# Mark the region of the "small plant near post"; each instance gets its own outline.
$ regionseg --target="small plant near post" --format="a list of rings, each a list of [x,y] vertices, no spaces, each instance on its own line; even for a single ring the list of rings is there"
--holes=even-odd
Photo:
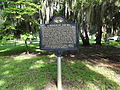
[[[29,54],[29,51],[28,40],[32,38],[31,36],[33,36],[29,33],[26,33],[21,36],[25,43],[26,49],[26,54]],[[30,40],[30,42],[31,42],[31,41]]]

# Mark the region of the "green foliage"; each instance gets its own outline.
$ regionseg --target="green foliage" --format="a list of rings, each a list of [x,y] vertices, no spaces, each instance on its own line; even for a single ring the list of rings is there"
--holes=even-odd
[[[90,5],[94,3],[98,3],[98,4],[102,2],[102,0],[78,0],[75,5],[74,8],[74,10],[76,6],[76,10],[77,9],[80,9],[78,8],[77,7],[83,6],[85,8],[89,8]]]
[[[30,16],[36,13],[37,13],[40,8],[40,5],[37,5],[31,2],[30,2],[23,0],[19,0],[16,2],[9,3],[11,4],[6,8],[4,10],[4,14],[6,15],[10,14],[14,15],[18,18],[20,18],[24,15],[29,15]]]
[[[6,44],[7,40],[13,39],[14,37],[15,36],[11,34],[7,34],[3,36],[2,35],[2,40],[0,40],[1,45],[2,44]]]
[[[3,10],[3,14],[2,17],[5,18],[5,22],[3,24],[2,28],[0,28],[1,32],[0,31],[1,35],[1,36],[4,40],[4,42],[6,37],[4,37],[4,34],[8,34],[6,35],[11,34],[11,35],[14,34],[16,34],[20,36],[20,34],[23,34],[24,39],[26,40],[27,37],[28,39],[30,35],[29,34],[29,33],[34,32],[35,32],[34,30],[36,29],[36,32],[39,28],[39,24],[35,17],[34,16],[41,8],[40,9],[40,5],[38,5],[32,2],[32,0],[19,0],[15,1],[11,0],[7,0],[5,1],[3,0],[1,1],[3,6],[4,6]],[[15,35],[14,39],[17,36]]]
[[[118,1],[116,0],[115,5],[118,7],[120,7],[120,1]]]
[[[8,30],[15,30],[15,27],[10,25],[8,26],[4,29],[5,31]]]
[[[120,42],[107,42],[102,44],[105,44],[103,45],[115,46],[120,46]]]
[[[7,25],[6,23],[7,26],[6,27],[2,26],[0,28],[0,36],[1,38],[0,43],[5,44],[7,40],[15,39],[14,38],[13,32],[15,29],[15,27],[11,25]],[[5,26],[6,21],[4,24]],[[10,33],[5,33],[8,32]]]
[[[116,30],[119,30],[119,7],[120,5],[119,0],[0,0],[1,3],[0,4],[1,9],[4,11],[3,15],[1,15],[4,19],[5,21],[3,25],[4,27],[2,30],[6,28],[7,32],[5,33],[11,33],[11,30],[16,36],[20,36],[21,34],[33,32],[31,33],[37,33],[40,28],[39,24],[42,23],[47,23],[53,15],[62,15],[67,19],[68,19],[67,21],[72,22],[76,22],[78,23],[79,31],[82,26],[83,30],[82,32],[84,33],[84,30],[91,35],[93,34],[97,34],[99,32],[99,27],[103,27],[106,26],[106,28],[105,33],[107,30],[107,28],[109,28],[113,27],[113,32],[115,31],[118,35],[119,33],[119,32],[117,33]],[[85,27],[83,27],[83,22],[85,22]],[[100,34],[98,34],[99,35],[97,38],[101,37],[100,36]],[[81,36],[83,35],[80,32]],[[99,39],[95,39],[98,40],[101,42]],[[48,12],[50,13],[47,13]],[[14,27],[11,27],[12,26]]]
[[[36,29],[36,30],[40,30],[40,25],[38,21],[32,18],[28,20],[30,21],[28,22],[31,22],[34,26]]]
[[[24,40],[29,39],[31,39],[33,37],[32,34],[28,33],[24,33],[26,34],[22,34],[21,36]]]

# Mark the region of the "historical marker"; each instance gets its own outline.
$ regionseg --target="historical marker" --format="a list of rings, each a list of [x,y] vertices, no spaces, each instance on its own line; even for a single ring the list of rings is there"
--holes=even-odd
[[[60,22],[60,21],[64,21],[62,17],[62,20],[58,20],[58,21],[55,19],[59,17],[57,17],[52,20],[57,22],[53,22],[49,24],[43,24],[41,25],[40,38],[41,42],[40,40],[41,49],[46,50],[64,50],[62,51],[67,50],[76,49],[78,44],[78,38],[77,34],[78,34],[77,28],[77,24],[69,24],[64,22]]]
[[[62,52],[66,50],[73,50],[77,49],[78,43],[79,42],[78,39],[78,33],[77,24],[75,23],[71,24],[67,23],[63,17],[59,16],[55,16],[52,20],[52,22],[48,24],[41,24],[40,27],[41,28],[40,33],[40,48],[43,50],[54,50],[56,53],[58,57],[58,90],[61,90],[62,89],[61,78],[61,59],[60,57]]]

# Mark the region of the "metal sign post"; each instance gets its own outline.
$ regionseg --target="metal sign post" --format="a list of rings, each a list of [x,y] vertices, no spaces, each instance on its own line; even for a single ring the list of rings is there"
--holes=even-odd
[[[58,90],[62,90],[62,75],[61,62],[61,52],[59,51],[57,51],[57,84]]]
[[[58,90],[62,90],[62,84],[61,71],[61,57],[57,57],[57,82]]]

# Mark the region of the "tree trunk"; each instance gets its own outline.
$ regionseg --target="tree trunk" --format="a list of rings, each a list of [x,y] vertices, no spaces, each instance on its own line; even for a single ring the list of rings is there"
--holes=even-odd
[[[25,40],[26,50],[26,54],[29,54],[29,50],[27,42],[28,39]]]
[[[90,45],[89,40],[88,34],[85,28],[84,32],[84,36],[81,32],[81,38],[84,46],[86,46]]]
[[[94,23],[96,26],[96,31],[97,29],[96,36],[96,45],[101,45],[102,33],[102,24],[103,26],[102,17],[102,12],[103,14],[101,7],[102,9],[102,5],[96,5],[94,9],[95,9],[94,14],[95,12],[95,17],[94,15],[95,19]]]
[[[85,46],[86,46],[90,45],[89,40],[89,38],[85,38],[82,34],[81,37],[84,47]]]
[[[83,23],[80,35],[83,42],[83,45],[86,46],[90,45],[89,40],[88,31],[87,30],[87,26],[85,22],[83,20]]]
[[[96,29],[98,29],[96,36],[96,45],[101,45],[102,33],[102,26],[100,26]]]

